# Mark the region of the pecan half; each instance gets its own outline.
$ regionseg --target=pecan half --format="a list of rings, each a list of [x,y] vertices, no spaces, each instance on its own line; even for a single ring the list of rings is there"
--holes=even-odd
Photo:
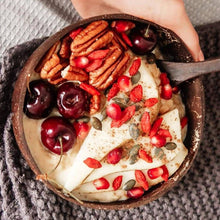
[[[64,37],[61,43],[61,45],[60,49],[59,54],[61,58],[68,59],[70,56],[71,51],[70,50],[70,45],[72,41],[71,37],[69,36],[65,36],[67,37]]]
[[[83,69],[69,65],[61,72],[61,75],[64,79],[69,80],[84,81],[88,80],[89,76],[88,75]]]
[[[90,100],[90,113],[91,115],[94,114],[99,111],[101,102],[101,96],[99,95],[93,95]]]

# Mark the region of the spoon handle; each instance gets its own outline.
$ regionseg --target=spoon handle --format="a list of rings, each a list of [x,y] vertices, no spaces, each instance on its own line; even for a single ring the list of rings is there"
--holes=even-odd
[[[187,80],[201,75],[220,71],[220,57],[216,58],[200,62],[183,63],[164,61],[160,60],[159,62],[162,66],[166,72],[168,72],[170,78],[175,84],[179,84],[182,82]]]

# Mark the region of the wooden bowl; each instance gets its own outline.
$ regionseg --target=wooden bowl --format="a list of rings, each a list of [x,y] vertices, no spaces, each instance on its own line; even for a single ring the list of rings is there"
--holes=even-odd
[[[37,48],[27,61],[18,78],[14,87],[13,99],[12,100],[13,122],[13,128],[15,137],[18,145],[24,157],[31,168],[37,176],[41,173],[30,152],[25,139],[23,125],[23,107],[26,90],[26,85],[28,74],[32,73],[40,60],[47,50],[57,41],[72,30],[82,25],[85,25],[93,21],[102,19],[107,20],[113,20],[120,19],[131,20],[135,22],[140,22],[146,24],[150,24],[158,31],[159,42],[161,42],[161,49],[165,57],[171,60],[185,62],[193,61],[191,54],[188,51],[185,45],[178,36],[171,31],[156,24],[139,18],[124,14],[113,14],[109,15],[106,15],[94,17],[77,22],[63,29],[50,37]],[[160,197],[169,190],[176,185],[179,180],[186,174],[189,168],[190,168],[197,153],[202,135],[204,120],[204,92],[201,80],[197,78],[183,84],[181,87],[183,93],[183,97],[189,121],[187,136],[185,142],[186,147],[188,148],[189,152],[183,163],[177,171],[171,176],[167,182],[163,182],[153,187],[140,198],[119,202],[107,203],[83,202],[85,207],[100,209],[127,209],[146,204]],[[81,204],[72,198],[66,196],[49,183],[44,181],[47,187],[63,198],[80,206]]]

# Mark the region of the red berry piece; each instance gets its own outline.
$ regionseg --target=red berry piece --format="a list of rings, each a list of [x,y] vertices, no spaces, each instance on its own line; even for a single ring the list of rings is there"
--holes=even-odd
[[[150,116],[149,112],[144,112],[144,113],[141,119],[141,128],[144,133],[148,134],[150,131],[151,127],[150,120]]]
[[[76,133],[73,126],[66,120],[64,118],[60,117],[50,117],[43,121],[41,125],[41,140],[44,146],[54,153],[60,155],[63,148],[63,152],[66,152],[73,147],[74,144],[76,139]]]
[[[141,149],[139,149],[138,153],[139,157],[148,163],[152,163],[153,161],[151,156],[147,154],[147,152],[145,150]]]
[[[97,160],[93,158],[88,157],[88,158],[83,161],[89,168],[95,168],[93,169],[101,168],[102,167],[101,163]]]
[[[144,193],[144,189],[141,187],[135,187],[127,191],[127,195],[129,198],[133,198],[136,199],[141,197]]]
[[[136,58],[138,59],[133,60],[131,67],[129,68],[129,72],[130,76],[131,76],[135,75],[138,71],[140,67],[141,63],[141,58]]]
[[[157,132],[163,120],[163,118],[158,118],[154,123],[150,131],[149,135],[150,137],[154,136]]]
[[[97,179],[93,181],[93,184],[97,190],[108,189],[110,185],[108,181],[104,178],[103,177],[98,179]]]
[[[147,172],[150,179],[155,179],[159,177],[163,174],[163,169],[160,167],[156,167],[158,168],[153,168],[148,170],[148,172]]]
[[[170,83],[169,79],[168,78],[166,73],[161,73],[160,75],[161,85],[165,85]]]
[[[175,94],[176,94],[180,91],[179,90],[178,86],[176,86],[172,88],[172,92]]]
[[[106,112],[108,116],[114,120],[118,120],[122,117],[122,113],[121,109],[119,105],[115,103],[113,103],[109,105],[106,107]]]
[[[131,86],[131,81],[129,77],[124,75],[123,75],[119,77],[117,81],[119,89],[122,91],[127,92],[130,90]]]
[[[89,54],[88,57],[90,60],[94,60],[101,59],[105,58],[108,54],[109,53],[109,49],[104,49],[106,50],[96,50]]]
[[[164,146],[166,143],[166,138],[165,137],[158,134],[155,134],[155,135],[151,137],[151,144],[156,147],[160,148]]]
[[[91,72],[97,69],[102,66],[103,60],[101,59],[94,59],[96,60],[92,60],[85,69],[86,72]]]
[[[148,190],[149,186],[148,187],[148,183],[144,174],[141,170],[135,170],[135,178],[138,183],[145,189],[143,190]]]
[[[72,31],[73,32],[70,32],[69,36],[73,39],[84,29],[80,27],[80,28],[77,29]]]
[[[90,94],[93,95],[100,95],[100,93],[96,88],[91,85],[84,83],[80,83],[80,88],[84,90]]]
[[[81,56],[76,58],[72,60],[70,61],[72,61],[72,65],[82,69],[86,68],[89,64],[89,59],[88,58],[84,56]]]
[[[112,186],[115,191],[120,188],[122,182],[123,176],[117,176],[114,180],[112,184]]]
[[[144,104],[145,107],[149,108],[153,106],[158,103],[158,98],[150,98],[146,100]]]
[[[160,176],[165,180],[163,181],[168,181],[169,176],[169,172],[166,166],[164,165],[160,167],[163,169],[163,174]]]
[[[172,88],[170,84],[165,84],[167,85],[163,85],[161,89],[161,98],[168,100],[172,98]]]
[[[90,128],[88,124],[84,122],[76,122],[73,124],[76,131],[76,134],[79,139],[86,139],[84,138],[88,135]]]
[[[138,85],[136,86],[131,90],[130,95],[130,100],[133,102],[138,102],[142,100],[143,94],[143,89],[141,85]]]
[[[131,41],[125,32],[122,32],[121,35],[122,38],[127,45],[131,47],[133,46]]]
[[[188,122],[188,118],[185,116],[182,118],[180,124],[181,122],[181,127],[182,129],[186,126]]]
[[[124,20],[116,20],[118,21],[113,21],[111,25],[111,27],[115,28],[116,31],[120,33],[122,32],[126,32],[126,31],[130,30],[135,27],[135,24],[133,22]]]
[[[117,83],[114,83],[109,91],[107,99],[109,101],[114,97],[117,95],[120,90]]]
[[[159,129],[157,133],[158,134],[166,138],[168,138],[172,139],[172,137],[169,131],[170,130],[164,129]]]
[[[117,148],[115,149],[114,149],[108,153],[107,158],[107,162],[110,164],[116,164],[121,160],[122,154],[122,150],[121,148]]]

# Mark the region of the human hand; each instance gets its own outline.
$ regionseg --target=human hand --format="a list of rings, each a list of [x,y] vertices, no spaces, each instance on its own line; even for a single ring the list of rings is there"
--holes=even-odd
[[[86,18],[103,14],[118,13],[125,13],[133,15],[151,21],[169,29],[175,32],[185,43],[192,55],[195,61],[203,61],[204,57],[199,44],[199,40],[198,35],[195,30],[191,23],[185,10],[184,4],[183,0],[158,0],[154,1],[146,0],[72,0],[73,3],[76,9],[83,18]]]

